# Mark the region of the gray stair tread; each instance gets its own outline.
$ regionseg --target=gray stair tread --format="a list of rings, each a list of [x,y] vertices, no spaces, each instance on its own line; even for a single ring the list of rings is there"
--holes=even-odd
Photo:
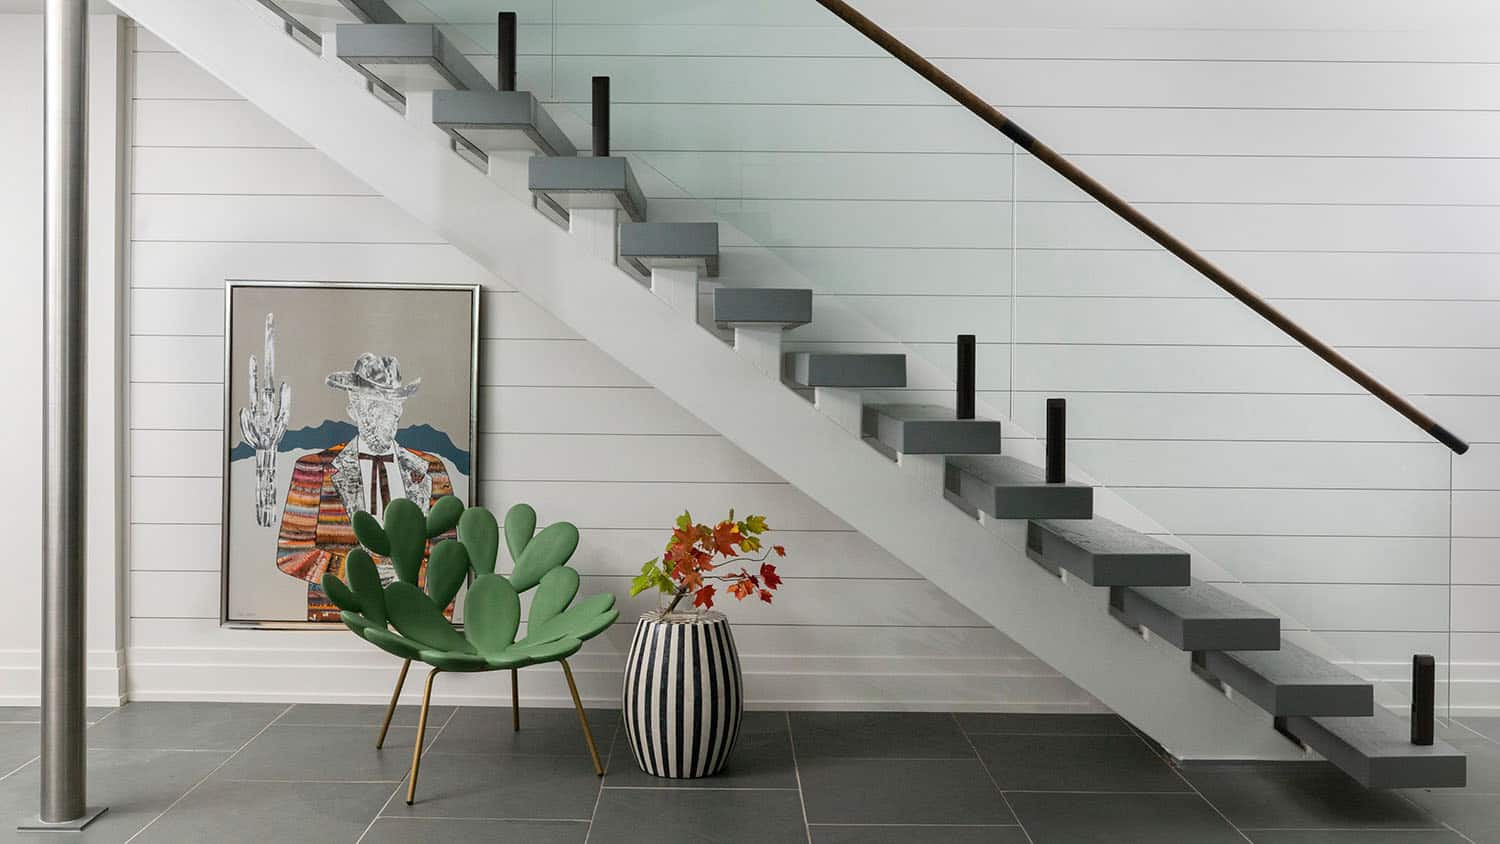
[[[336,44],[337,56],[367,76],[373,75],[363,66],[424,65],[453,88],[464,90],[494,90],[489,82],[434,23],[358,23],[336,25]]]
[[[607,157],[575,156],[571,157],[534,157],[529,160],[529,189],[563,214],[570,208],[619,208],[633,221],[645,220],[647,205],[627,159],[615,156]]]
[[[714,320],[721,325],[747,324],[774,325],[793,327],[812,322],[812,291],[808,289],[764,288],[719,288],[714,291]]]
[[[902,354],[859,354],[798,352],[789,354],[792,381],[799,385],[809,387],[873,388],[900,388],[906,386],[906,357]]]
[[[1111,611],[1128,623],[1144,626],[1182,650],[1277,650],[1280,646],[1280,623],[1278,618],[1208,583],[1193,579],[1190,585],[1178,587],[1112,587],[1111,592]]]
[[[946,488],[971,506],[996,518],[1007,519],[1091,519],[1093,515],[1093,490],[1090,486],[1071,482],[1047,484],[1043,468],[1006,456],[981,455],[952,457],[947,462]]]
[[[1221,681],[1274,716],[1369,716],[1374,711],[1373,686],[1358,676],[1291,642],[1283,640],[1279,651],[1204,651],[1195,654],[1195,669]]]
[[[577,149],[531,92],[519,91],[471,90],[467,91],[438,91],[433,94],[432,117],[435,124],[483,151],[527,148],[526,144],[515,142],[521,138],[548,156],[576,156]]]
[[[634,222],[621,225],[619,237],[619,251],[621,258],[629,261],[645,274],[655,267],[689,267],[698,269],[710,277],[719,275],[719,224],[711,222]]]
[[[1466,785],[1466,759],[1463,753],[1440,740],[1429,746],[1411,745],[1409,722],[1378,706],[1372,717],[1287,717],[1284,723],[1285,730],[1319,753],[1354,779],[1369,788],[1457,788]]]
[[[985,419],[957,420],[951,408],[933,405],[883,404],[864,407],[863,426],[865,436],[873,438],[888,449],[905,454],[997,454],[1001,451],[1002,427],[1000,421]]]
[[[1190,554],[1139,532],[1109,520],[1096,517],[1088,520],[1033,520],[1028,526],[1027,548],[1029,557],[1051,567],[1061,567],[1088,583],[1098,586],[1149,586],[1182,587],[1190,585]]]

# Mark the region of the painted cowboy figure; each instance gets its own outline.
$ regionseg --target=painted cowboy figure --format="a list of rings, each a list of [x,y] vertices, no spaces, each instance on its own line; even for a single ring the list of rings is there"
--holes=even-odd
[[[277,566],[284,573],[308,581],[308,621],[338,621],[339,613],[318,584],[326,571],[343,578],[346,553],[358,545],[350,521],[351,514],[363,509],[380,519],[391,501],[405,497],[427,512],[434,501],[453,492],[447,468],[439,456],[403,447],[394,439],[406,399],[418,390],[420,378],[402,384],[398,359],[366,353],[361,355],[351,370],[331,373],[326,380],[328,386],[348,392],[347,412],[359,431],[353,440],[298,459],[295,465],[282,517],[277,550]],[[375,558],[384,580],[395,578],[388,560]]]

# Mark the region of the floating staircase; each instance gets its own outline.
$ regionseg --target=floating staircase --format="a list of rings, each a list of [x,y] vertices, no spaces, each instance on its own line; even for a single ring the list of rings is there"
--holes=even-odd
[[[469,254],[773,469],[1065,673],[1180,756],[1217,759],[1225,752],[1263,758],[1298,759],[1309,747],[1369,787],[1461,786],[1465,758],[1448,745],[1413,746],[1406,722],[1373,704],[1372,685],[1283,639],[1279,618],[1192,576],[1190,554],[1094,514],[1094,490],[1084,483],[1050,482],[1040,468],[1002,454],[1000,421],[957,417],[949,407],[863,403],[860,390],[905,387],[906,356],[782,353],[782,334],[814,320],[812,290],[721,287],[714,291],[712,321],[734,330],[733,356],[697,320],[699,282],[719,268],[718,231],[711,223],[655,223],[626,157],[580,156],[531,94],[494,90],[432,25],[382,22],[340,25],[322,59],[286,51],[257,8],[234,0],[114,0],[120,7]],[[452,165],[454,143],[471,153],[532,148],[527,180],[538,210],[573,234],[542,228],[536,215],[471,167]],[[428,90],[431,109],[401,116],[367,109],[333,71],[340,63],[354,67],[387,102],[402,105]],[[656,302],[617,267],[649,277]],[[1265,712],[1252,715],[1229,698],[1237,695]],[[382,131],[388,143],[378,155],[366,149]],[[791,388],[814,390],[811,408]]]

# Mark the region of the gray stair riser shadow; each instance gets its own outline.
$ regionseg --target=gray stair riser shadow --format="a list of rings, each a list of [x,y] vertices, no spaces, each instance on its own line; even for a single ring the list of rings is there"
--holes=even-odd
[[[339,24],[336,28],[336,48],[338,57],[366,76],[376,78],[364,65],[414,64],[427,66],[456,89],[481,91],[494,90],[488,81],[436,25],[419,23],[367,23],[363,24]]]
[[[864,407],[863,428],[865,436],[874,438],[891,451],[914,455],[999,454],[1002,446],[1002,425],[999,421],[984,419],[955,420],[952,409],[928,405],[872,405]]]
[[[807,387],[829,387],[853,389],[870,388],[901,388],[906,386],[906,357],[902,354],[845,354],[797,352],[789,355],[789,375],[794,384]]]
[[[704,274],[710,277],[718,276],[720,259],[718,225],[714,223],[683,222],[678,223],[637,222],[623,224],[620,228],[620,257],[630,262],[645,274],[654,267],[698,265],[702,267]]]
[[[1191,583],[1190,554],[1107,520],[1097,518],[1087,521],[1033,521],[1027,525],[1027,556],[1054,571],[1061,567],[1085,582],[1097,586],[1186,586]]]
[[[1093,518],[1093,488],[1087,485],[1072,483],[1047,484],[1043,469],[1010,457],[980,456],[951,458],[947,461],[946,488],[968,502],[971,506],[999,519],[1050,519],[1087,520]]]
[[[528,163],[529,189],[565,217],[568,208],[619,208],[632,221],[644,221],[647,211],[647,202],[637,183],[627,159],[620,157],[575,156],[571,157],[532,157]]]
[[[1367,788],[1463,788],[1466,784],[1466,759],[1463,753],[1439,740],[1428,746],[1410,744],[1410,723],[1379,706],[1371,717],[1321,718],[1294,716],[1276,719],[1277,729],[1321,754],[1330,762]]]
[[[1225,685],[1274,716],[1371,716],[1374,710],[1373,686],[1357,676],[1290,642],[1283,641],[1279,651],[1197,651],[1193,653],[1193,670],[1211,682]]]
[[[522,134],[546,156],[577,156],[577,149],[530,92],[468,91],[437,91],[433,93],[432,108],[433,122],[450,134],[462,136],[463,140],[483,149],[484,145],[475,142],[471,136],[480,132],[510,131]]]
[[[1109,612],[1131,628],[1143,627],[1182,650],[1277,650],[1280,645],[1280,623],[1279,619],[1206,583],[1195,581],[1187,587],[1110,587]]]
[[[713,309],[714,321],[722,325],[751,324],[796,326],[812,322],[812,289],[736,288],[720,288],[714,289]]]

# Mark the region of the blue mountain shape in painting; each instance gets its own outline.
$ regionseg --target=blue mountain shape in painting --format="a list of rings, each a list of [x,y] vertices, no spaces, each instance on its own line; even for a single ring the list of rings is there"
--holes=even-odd
[[[436,454],[448,460],[455,471],[467,477],[470,473],[471,453],[456,445],[448,434],[425,423],[398,429],[397,440],[403,447]],[[337,420],[326,420],[318,425],[287,431],[279,444],[278,451],[305,450],[320,450],[334,444],[347,442],[356,436],[358,430],[351,422]],[[255,450],[242,440],[230,452],[231,461],[252,458]]]

